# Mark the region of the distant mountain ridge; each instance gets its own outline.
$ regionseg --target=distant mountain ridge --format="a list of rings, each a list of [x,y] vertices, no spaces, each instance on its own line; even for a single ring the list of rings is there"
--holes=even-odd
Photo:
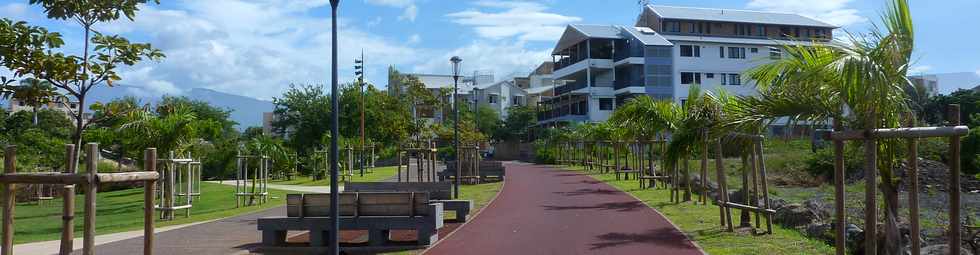
[[[206,102],[214,106],[227,109],[231,111],[230,118],[239,124],[235,128],[242,130],[254,126],[262,127],[262,113],[273,111],[274,105],[272,102],[248,97],[221,92],[205,88],[194,88],[176,96],[183,96],[193,100],[197,100]],[[118,85],[111,88],[101,86],[91,91],[85,105],[89,105],[93,102],[107,102],[119,98],[130,96],[137,98],[143,103],[147,103],[154,104],[160,101],[164,94],[156,93],[144,93],[145,90],[139,87],[124,85]]]

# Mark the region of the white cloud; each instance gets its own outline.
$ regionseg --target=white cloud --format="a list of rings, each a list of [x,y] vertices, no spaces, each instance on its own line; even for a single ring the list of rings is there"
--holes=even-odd
[[[549,58],[551,49],[531,50],[527,49],[523,43],[500,40],[498,41],[476,41],[469,45],[455,49],[443,54],[430,57],[427,61],[415,66],[412,72],[431,73],[447,73],[452,69],[448,60],[453,56],[458,56],[463,59],[462,66],[463,72],[471,72],[475,70],[490,70],[494,72],[497,81],[515,75],[527,75],[533,68]]]
[[[418,14],[418,9],[416,5],[411,5],[407,7],[406,7],[403,14],[397,18],[400,20],[408,20],[412,22],[414,22],[415,21]]]
[[[907,73],[910,74],[921,74],[926,73],[932,70],[932,66],[928,65],[915,65],[915,66],[910,67]]]
[[[135,22],[121,21],[99,27],[103,32],[138,34],[149,39],[136,41],[150,41],[168,56],[159,63],[148,62],[124,69],[120,83],[140,88],[150,93],[179,93],[195,87],[202,87],[266,100],[278,95],[291,83],[327,83],[329,78],[331,40],[329,27],[330,20],[306,15],[310,8],[321,6],[328,1],[306,2],[282,5],[279,1],[210,0],[181,2],[178,10],[163,10],[151,5],[140,11]],[[369,72],[383,78],[382,70],[389,64],[404,64],[418,59],[419,50],[399,45],[398,41],[374,35],[359,29],[344,20],[338,20],[340,75],[340,81],[350,80],[352,66],[346,64],[363,50],[372,60],[367,67]]]
[[[521,41],[549,41],[559,37],[563,31],[565,24],[581,21],[580,17],[568,16],[546,12],[547,7],[539,3],[531,2],[507,1],[477,1],[476,6],[494,9],[504,9],[500,11],[467,10],[446,15],[456,23],[473,27],[479,36],[492,39],[498,39],[515,37]]]
[[[752,0],[747,4],[747,8],[774,11],[796,13],[840,26],[846,26],[854,24],[866,22],[868,18],[862,17],[857,9],[849,8],[848,4],[854,0],[756,0]]]
[[[980,69],[977,69],[977,71],[975,72],[979,77],[980,75]]]
[[[408,42],[410,44],[416,44],[420,42],[421,42],[421,36],[418,34],[414,34],[410,36]]]
[[[383,18],[381,17],[376,17],[365,24],[369,27],[373,27],[379,25],[383,20]]]
[[[418,13],[418,8],[416,5],[414,0],[365,0],[367,3],[380,6],[384,6],[398,8],[404,8],[403,13],[398,18],[398,20],[408,20],[412,22],[416,20]]]

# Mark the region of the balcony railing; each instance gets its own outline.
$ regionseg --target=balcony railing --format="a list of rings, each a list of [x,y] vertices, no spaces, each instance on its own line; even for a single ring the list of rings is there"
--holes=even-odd
[[[556,95],[560,95],[568,93],[575,90],[581,89],[587,87],[585,82],[576,82],[574,83],[570,83],[556,87],[555,92]]]

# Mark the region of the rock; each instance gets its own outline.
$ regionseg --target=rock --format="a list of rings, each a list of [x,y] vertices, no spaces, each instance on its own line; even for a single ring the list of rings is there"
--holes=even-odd
[[[818,221],[819,217],[815,212],[799,204],[793,203],[782,207],[777,210],[776,211],[774,222],[783,226],[795,228],[812,224]]]
[[[811,224],[806,226],[805,233],[808,237],[833,242],[834,238],[833,229],[833,223],[817,223]]]
[[[779,198],[775,198],[771,196],[770,197],[770,208],[776,210],[783,207],[787,205],[788,203],[787,201]]]
[[[933,245],[925,247],[921,249],[921,255],[945,255],[949,254],[950,247],[946,244],[940,244],[938,245]],[[959,253],[961,255],[969,255],[972,253],[962,247]]]
[[[811,199],[804,201],[803,206],[812,211],[819,217],[818,221],[828,220],[832,219],[830,217],[831,207],[818,199]]]
[[[852,254],[864,254],[864,232],[861,228],[854,224],[849,224],[845,227],[846,245],[848,250],[852,251]]]

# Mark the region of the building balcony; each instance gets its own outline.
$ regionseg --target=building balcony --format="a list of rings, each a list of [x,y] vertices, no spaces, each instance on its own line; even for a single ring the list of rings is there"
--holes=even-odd
[[[576,73],[581,72],[590,68],[606,69],[610,69],[614,67],[613,60],[611,59],[600,59],[592,58],[577,62],[571,65],[565,66],[563,68],[559,69],[556,68],[553,73],[554,80],[561,80],[567,77]]]

